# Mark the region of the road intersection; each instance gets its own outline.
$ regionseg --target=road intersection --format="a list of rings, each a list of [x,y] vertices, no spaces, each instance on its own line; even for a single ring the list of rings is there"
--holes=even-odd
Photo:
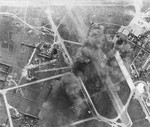
[[[116,106],[116,110],[118,114],[117,118],[113,119],[109,119],[102,116],[98,113],[87,90],[84,84],[80,78],[79,79],[80,82],[86,95],[86,98],[91,105],[96,114],[97,115],[91,118],[75,122],[71,124],[72,126],[86,121],[93,120],[102,121],[107,123],[111,125],[112,126],[116,126],[131,127],[133,123],[132,122],[129,115],[128,114],[127,109],[130,102],[130,101],[134,95],[135,94],[140,103],[145,113],[148,120],[150,121],[150,114],[148,113],[148,109],[147,109],[143,100],[140,96],[141,95],[136,94],[137,93],[135,85],[133,82],[129,73],[125,66],[123,61],[118,51],[117,51],[115,55],[115,57],[124,76],[127,82],[130,89],[130,94],[126,104],[124,106],[122,103],[117,93],[112,89],[114,84],[110,84],[109,90],[114,100],[114,105]],[[10,105],[7,100],[7,92],[13,90],[22,89],[20,88],[26,87],[32,85],[36,85],[37,83],[41,83],[46,81],[58,78],[68,74],[68,73],[61,74],[45,78],[34,81],[28,83],[22,84],[20,84],[23,77],[24,77],[28,74],[26,72],[30,67],[31,63],[36,52],[36,48],[35,48],[32,53],[31,57],[30,57],[26,66],[24,67],[22,76],[18,85],[12,86],[11,87],[0,90],[0,94],[3,96],[4,102],[6,109],[9,121],[10,127],[13,127],[13,122],[11,116],[10,109],[13,109],[17,111],[17,109],[16,109],[11,106]],[[58,27],[61,25],[57,26],[56,26],[53,20],[51,15],[51,11],[48,9],[47,8],[46,13],[50,23],[52,26],[52,31],[54,31],[54,35],[58,37],[58,40],[53,44],[60,44],[63,50],[63,54],[64,58],[67,62],[70,67],[73,63],[73,61],[65,46],[64,42],[73,43],[73,44],[82,45],[81,43],[66,40],[62,39],[58,31]],[[7,15],[15,17],[27,26],[32,29],[36,31],[39,31],[36,26],[34,26],[30,25],[20,18],[14,14],[6,12],[0,12],[0,15]],[[122,123],[117,122],[118,119],[121,119]],[[61,68],[55,68],[52,70],[63,69]],[[45,72],[48,71],[53,71],[49,69],[50,70],[44,70]],[[40,66],[41,65],[36,65],[36,66]],[[33,67],[34,68],[35,66],[32,66],[31,68]],[[63,19],[64,20],[66,14]],[[62,20],[61,24],[63,22]],[[47,64],[49,63],[44,63]]]

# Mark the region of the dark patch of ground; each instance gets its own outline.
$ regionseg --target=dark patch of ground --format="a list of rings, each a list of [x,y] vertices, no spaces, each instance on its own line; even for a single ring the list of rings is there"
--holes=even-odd
[[[110,125],[104,122],[95,120],[90,120],[92,121],[89,121],[79,125],[76,126],[78,127],[112,127]]]
[[[131,99],[130,104],[129,102],[128,110],[129,116],[130,116],[132,121],[134,122],[132,123],[137,123],[135,122],[141,119],[144,119],[145,117],[145,115],[141,106],[139,102],[138,101],[138,100]]]
[[[130,89],[126,81],[124,81],[118,84],[118,85],[120,88],[119,92],[118,90],[117,92],[119,96],[122,101],[123,104],[126,104],[127,101],[129,96],[130,96]]]

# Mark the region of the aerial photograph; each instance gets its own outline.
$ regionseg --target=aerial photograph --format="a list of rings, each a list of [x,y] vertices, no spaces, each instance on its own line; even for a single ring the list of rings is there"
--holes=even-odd
[[[150,0],[0,0],[0,127],[150,127]]]

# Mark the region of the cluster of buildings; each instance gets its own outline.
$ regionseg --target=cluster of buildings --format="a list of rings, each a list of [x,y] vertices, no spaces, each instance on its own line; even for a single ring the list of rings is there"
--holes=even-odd
[[[36,46],[30,44],[26,44],[22,42],[22,44],[29,47],[34,49],[35,50],[35,54],[33,55],[32,62],[31,61],[32,66],[28,67],[27,70],[27,76],[28,78],[26,79],[32,79],[36,78],[36,76],[35,72],[39,70],[38,69],[40,65],[40,64],[48,62],[50,63],[52,60],[52,62],[57,60],[58,59],[59,59],[61,51],[61,48],[59,44],[54,44],[53,42],[53,44],[45,42],[41,41],[43,42],[41,42]]]
[[[2,63],[1,61],[0,66],[0,89],[2,89],[6,86],[5,85],[7,82],[8,77],[12,70],[12,66],[5,63]]]
[[[130,67],[130,71],[133,78],[141,77],[140,76],[140,72],[146,69],[147,68],[145,68],[148,63],[148,61],[150,53],[150,39],[149,24],[145,21],[138,17],[134,17],[133,19],[128,26],[123,26],[118,30],[119,40],[117,36],[113,40],[117,42],[121,44],[119,45],[124,45],[126,43],[130,44],[131,46],[130,45],[131,50],[128,50],[128,55],[131,59]]]
[[[150,30],[149,32],[150,24],[144,20],[136,16],[135,16],[128,26],[122,26],[118,31],[118,36],[115,36],[114,40],[116,43],[116,45],[121,45],[130,44],[131,46],[130,45],[131,50],[126,51],[122,56],[123,59],[126,59],[126,57],[129,57],[131,61],[127,64],[130,64],[130,66],[128,70],[132,79],[136,89],[135,96],[134,96],[139,102],[140,103],[144,113],[146,114],[146,118],[150,123],[150,102],[149,104],[150,96],[150,79],[149,81],[150,73]],[[122,52],[120,49],[120,54],[122,54]],[[128,62],[130,61],[125,61]]]

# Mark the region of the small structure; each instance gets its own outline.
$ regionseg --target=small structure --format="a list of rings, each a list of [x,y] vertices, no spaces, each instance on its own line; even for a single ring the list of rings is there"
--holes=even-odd
[[[146,32],[149,27],[149,23],[148,23],[142,19],[136,16],[135,16],[127,27],[128,30],[137,37],[142,34]]]
[[[140,81],[136,84],[136,88],[139,93],[140,94],[144,94],[145,90],[145,88],[144,88],[146,84],[145,82],[141,81]]]

